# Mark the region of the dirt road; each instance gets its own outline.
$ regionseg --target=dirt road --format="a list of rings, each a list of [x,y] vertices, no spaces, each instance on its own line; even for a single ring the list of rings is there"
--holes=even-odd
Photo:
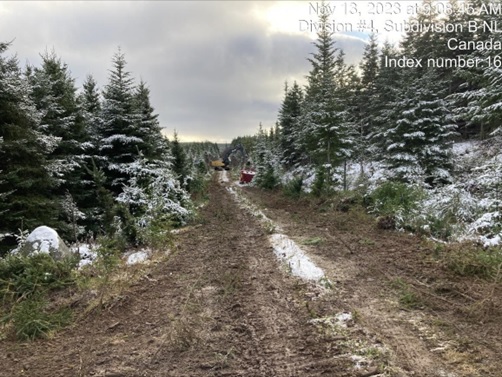
[[[422,274],[414,269],[423,263],[425,275],[431,273],[430,266],[414,255],[420,247],[416,239],[392,233],[381,234],[369,223],[344,212],[331,211],[319,213],[319,209],[287,201],[278,196],[252,189],[243,189],[242,193],[260,205],[269,217],[298,242],[304,242],[313,259],[327,274],[329,282],[321,286],[293,277],[274,255],[266,231],[256,218],[239,207],[225,187],[228,183],[219,184],[215,181],[210,189],[208,203],[201,211],[198,224],[180,234],[168,259],[152,267],[150,271],[103,309],[94,311],[83,320],[51,339],[21,344],[5,341],[0,343],[0,376],[109,376],[184,376],[188,377],[207,376],[333,376],[337,377],[402,376],[432,377],[499,376],[502,365],[496,354],[500,349],[500,329],[492,322],[477,324],[457,319],[454,308],[448,307],[435,318],[432,309],[402,309],[390,280],[398,286],[397,273],[403,283]],[[469,335],[481,329],[492,332],[487,339],[481,333],[471,339]],[[460,342],[458,333],[467,328],[466,341]],[[421,279],[423,290],[435,282]],[[493,322],[500,319],[500,306],[492,317]],[[359,229],[356,233],[349,230],[356,223]],[[409,252],[410,262],[402,260]],[[363,252],[371,257],[362,259]]]

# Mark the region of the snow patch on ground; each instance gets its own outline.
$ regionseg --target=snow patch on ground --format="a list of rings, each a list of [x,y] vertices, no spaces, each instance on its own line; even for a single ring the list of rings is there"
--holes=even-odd
[[[228,183],[229,181],[228,172],[225,170],[219,172],[221,173],[219,174],[221,182]]]
[[[323,325],[327,325],[330,327],[336,327],[347,328],[349,323],[353,321],[352,313],[342,312],[332,316],[324,317],[320,318],[316,318],[309,321],[309,323],[316,325],[322,324]]]
[[[81,244],[74,246],[70,249],[79,255],[80,259],[78,266],[78,270],[87,265],[90,265],[97,259],[98,255],[96,251],[96,247],[95,245],[87,244]]]
[[[311,280],[318,281],[325,276],[323,270],[316,266],[298,245],[292,240],[284,234],[272,234],[269,238],[274,250],[274,252],[279,259],[286,263],[292,274],[307,280]]]
[[[129,265],[133,265],[146,262],[149,258],[149,254],[146,251],[142,250],[131,254],[127,257],[126,264]]]
[[[279,226],[270,219],[258,208],[246,198],[241,195],[231,187],[226,188],[232,195],[237,202],[239,206],[249,212],[259,220],[269,233],[275,232],[269,236],[269,240],[273,246],[274,252],[278,259],[287,264],[288,268],[292,274],[306,280],[318,282],[322,280],[327,280],[323,270],[314,264],[305,252],[292,240],[287,235],[280,233],[276,233],[282,231]]]
[[[259,220],[266,229],[270,231],[282,231],[282,229],[270,219],[258,208],[246,198],[241,195],[235,190],[231,187],[227,187],[227,191],[229,191],[234,197],[240,207],[246,210]]]

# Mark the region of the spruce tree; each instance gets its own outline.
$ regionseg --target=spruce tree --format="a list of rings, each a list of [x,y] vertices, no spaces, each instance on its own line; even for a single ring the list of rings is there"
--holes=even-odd
[[[308,59],[312,67],[307,77],[308,81],[302,108],[300,145],[307,157],[312,158],[315,163],[320,164],[324,163],[329,165],[338,164],[346,159],[347,144],[344,108],[337,95],[337,82],[335,82],[335,70],[344,71],[343,60],[343,54],[336,55],[338,50],[334,46],[333,34],[328,26],[328,13],[322,13],[319,18],[319,30],[317,39],[314,43],[317,50]],[[343,75],[339,74],[337,78],[341,80],[338,84],[343,83]]]
[[[119,50],[112,58],[113,68],[110,73],[108,82],[104,89],[100,130],[99,134],[101,141],[99,148],[104,164],[104,170],[107,177],[107,187],[116,195],[121,194],[123,185],[128,183],[129,176],[128,171],[128,165],[132,164],[138,156],[145,142],[137,130],[141,117],[134,102],[134,80],[126,69],[126,62],[124,54]]]
[[[102,108],[101,101],[101,95],[96,81],[92,75],[88,75],[82,85],[82,91],[79,96],[78,99],[82,113],[83,121],[91,142],[96,150],[99,143],[100,117]]]
[[[460,125],[462,134],[469,137],[475,134],[483,139],[487,137],[500,127],[500,117],[502,113],[502,97],[500,87],[501,82],[500,75],[502,71],[500,67],[502,60],[498,51],[494,49],[464,51],[465,58],[485,62],[479,67],[475,67],[458,70],[455,77],[458,89],[450,95],[451,105],[455,112],[457,121]],[[472,21],[476,21],[479,26],[484,22],[488,25],[499,25],[499,29],[490,31],[488,27],[479,28],[477,32],[471,34],[470,39],[481,42],[491,39],[495,41],[502,41],[500,30],[500,16],[494,12],[480,12],[482,6],[489,4],[502,6],[502,0],[489,2],[478,0],[469,0],[464,7],[469,7],[474,15],[467,18]]]
[[[56,149],[52,152],[50,159],[56,174],[56,178],[60,184],[61,194],[72,187],[79,179],[79,172],[72,174],[75,170],[79,170],[80,161],[79,157],[82,153],[82,143],[87,142],[88,138],[77,103],[75,82],[71,76],[67,65],[60,60],[54,52],[42,54],[42,66],[33,68],[33,74],[28,77],[32,88],[31,97],[42,115],[41,128],[46,134],[58,137],[60,141]]]
[[[375,112],[378,111],[377,102],[377,93],[376,89],[379,70],[379,55],[376,35],[372,34],[368,43],[365,47],[360,65],[361,74],[360,91],[358,94],[358,112],[357,116],[359,125],[359,131],[361,135],[361,140],[365,140],[365,138],[374,128],[373,120]],[[362,149],[366,149],[366,143],[361,144]]]
[[[148,159],[155,160],[160,159],[165,151],[166,144],[163,142],[165,141],[161,133],[161,128],[158,119],[158,114],[154,114],[154,109],[151,105],[150,98],[150,91],[145,82],[141,80],[134,93],[134,103],[135,109],[139,114],[139,118],[136,136],[144,141],[137,147],[142,151],[144,157]]]
[[[186,180],[188,176],[188,170],[186,153],[185,152],[179,141],[178,135],[176,131],[174,133],[173,140],[171,143],[171,152],[173,160],[172,161],[172,168],[174,173],[176,177],[179,181],[183,188],[186,186]]]
[[[433,81],[427,72],[423,77],[415,80],[407,88],[402,91],[400,98],[393,103],[393,109],[395,122],[389,125],[383,133],[384,145],[384,160],[393,177],[406,182],[414,181],[418,179],[430,185],[434,185],[449,182],[451,178],[452,163],[451,156],[451,147],[457,126],[452,122],[444,99],[441,92],[444,88],[441,84]]]
[[[105,177],[98,174],[105,175],[102,171],[100,172],[98,166],[103,166],[99,153],[101,118],[101,95],[96,81],[92,75],[88,75],[83,83],[81,92],[78,97],[78,101],[84,126],[89,137],[89,141],[82,145],[84,150],[83,161],[84,171],[82,175],[81,181],[84,191],[83,195],[79,196],[79,207],[85,215],[85,218],[81,221],[84,225],[86,230],[92,234],[98,234],[102,232],[104,221],[110,222],[110,219],[104,220],[103,211],[110,210],[110,203],[105,203],[103,198],[111,193],[105,194]]]
[[[0,197],[0,232],[3,236],[0,240],[4,246],[12,246],[15,241],[13,234],[25,229],[32,230],[36,227],[42,225],[52,226],[57,229],[60,224],[58,220],[59,208],[52,193],[56,183],[49,172],[48,155],[55,150],[59,142],[59,138],[41,133],[40,120],[40,114],[30,99],[30,88],[20,71],[17,59],[3,57],[9,46],[9,43],[0,43]]]
[[[292,87],[289,89],[286,82],[285,87],[285,92],[284,99],[279,112],[278,123],[280,129],[279,134],[279,138],[282,155],[282,163],[290,167],[299,161],[301,152],[297,148],[297,140],[299,133],[299,118],[301,115],[301,107],[303,99],[303,91],[295,80]]]
[[[55,150],[50,154],[49,159],[54,177],[59,184],[54,193],[61,198],[61,204],[68,201],[63,198],[71,198],[77,206],[88,205],[89,193],[85,183],[85,166],[89,145],[90,138],[77,99],[75,84],[67,65],[53,52],[42,54],[42,66],[34,68],[29,78],[32,88],[31,97],[42,115],[41,128],[46,135],[56,136],[60,140]],[[58,229],[63,236],[75,236],[74,225],[70,228]],[[70,216],[74,217],[75,210],[72,214],[66,214],[68,206],[62,205],[62,220],[66,220]]]
[[[375,79],[374,88],[375,94],[372,98],[371,106],[374,111],[366,110],[364,106],[361,111],[367,111],[371,119],[371,128],[368,129],[368,134],[365,138],[367,142],[367,149],[366,153],[373,160],[380,161],[384,156],[386,139],[384,133],[389,124],[394,124],[396,120],[397,115],[393,107],[398,98],[403,80],[402,77],[403,71],[389,66],[384,63],[390,59],[396,59],[400,57],[397,49],[387,41],[385,41],[379,55],[379,71],[378,75]]]
[[[276,171],[279,165],[279,161],[274,152],[272,142],[265,132],[261,123],[260,122],[258,133],[256,137],[256,144],[253,152],[257,173],[253,181],[260,187],[267,189],[274,189],[279,183],[279,179]]]

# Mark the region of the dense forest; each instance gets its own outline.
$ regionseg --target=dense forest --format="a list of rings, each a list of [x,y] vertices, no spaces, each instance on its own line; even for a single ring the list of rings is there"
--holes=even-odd
[[[409,19],[408,24],[418,26],[407,32],[398,46],[386,42],[379,46],[376,35],[371,34],[358,67],[345,62],[343,50],[337,48],[336,37],[329,29],[329,12],[320,15],[320,30],[314,43],[316,51],[307,58],[312,66],[307,75],[307,85],[302,88],[295,82],[285,84],[283,100],[275,126],[263,127],[260,123],[257,135],[234,139],[253,151],[258,171],[256,184],[269,188],[282,186],[289,190],[308,191],[318,195],[328,192],[358,191],[371,211],[392,218],[390,222],[399,228],[422,232],[441,239],[456,239],[480,233],[484,244],[499,244],[501,231],[500,190],[502,180],[500,150],[500,125],[502,105],[500,50],[495,47],[502,41],[500,27],[496,27],[500,14],[501,1],[450,1],[441,8],[449,11],[439,13],[434,1],[424,0],[418,13]],[[420,62],[403,67],[395,66],[398,61]],[[460,48],[452,48],[452,39],[459,47],[461,41],[471,41]],[[473,21],[478,26],[476,31],[472,30]]]
[[[69,242],[94,239],[99,236],[120,234],[124,244],[138,245],[144,243],[148,228],[163,222],[173,225],[186,223],[192,213],[189,192],[197,189],[197,172],[201,172],[205,151],[219,152],[215,144],[181,147],[176,131],[171,141],[161,135],[161,128],[150,102],[148,85],[142,81],[136,84],[126,66],[125,56],[120,50],[114,55],[108,81],[101,91],[91,74],[87,77],[81,90],[77,89],[68,67],[54,52],[43,53],[41,67],[28,66],[23,70],[15,57],[6,57],[10,43],[0,43],[0,238],[3,252],[13,248],[26,233],[41,225],[53,227]]]
[[[434,1],[425,0],[421,9],[410,21],[422,26],[406,33],[398,47],[387,42],[379,46],[376,35],[370,35],[359,66],[346,64],[344,51],[337,47],[327,12],[319,15],[320,30],[314,43],[315,51],[307,58],[311,65],[305,88],[296,82],[284,84],[284,95],[275,126],[260,127],[257,135],[238,137],[231,144],[241,143],[249,151],[258,172],[254,184],[271,189],[281,186],[297,192],[310,191],[317,195],[338,191],[359,190],[370,210],[387,215],[391,212],[398,226],[429,232],[433,236],[448,239],[461,228],[473,232],[481,230],[486,241],[500,239],[501,224],[499,190],[502,181],[501,164],[498,151],[502,105],[500,50],[493,47],[501,40],[499,28],[480,27],[474,32],[467,26],[474,21],[481,25],[494,25],[500,17],[501,0],[487,2],[481,0],[449,1],[446,13],[435,12]],[[113,56],[108,82],[101,90],[91,74],[78,89],[66,64],[53,52],[42,54],[42,66],[21,68],[15,57],[8,57],[10,43],[0,43],[0,240],[3,252],[11,249],[26,232],[42,224],[56,228],[68,242],[95,238],[100,235],[120,234],[124,244],[142,244],[148,232],[161,223],[185,224],[193,213],[190,197],[201,185],[200,181],[208,168],[208,154],[218,155],[218,147],[211,143],[181,146],[175,133],[171,141],[162,136],[159,122],[150,102],[148,85],[140,80],[138,84],[127,70],[125,56],[120,50]],[[481,160],[459,161],[453,147],[456,142],[482,140]],[[450,67],[426,64],[402,68],[388,64],[405,58],[415,61],[449,61]],[[389,210],[384,197],[401,197],[399,209]],[[450,38],[475,41],[464,48],[451,48]],[[451,32],[437,25],[462,25]],[[470,66],[458,63],[469,59],[483,63]]]

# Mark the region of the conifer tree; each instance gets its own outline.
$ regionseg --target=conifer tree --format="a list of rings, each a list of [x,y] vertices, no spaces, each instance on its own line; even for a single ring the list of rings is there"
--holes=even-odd
[[[397,115],[393,108],[394,104],[397,100],[401,89],[402,77],[403,72],[387,65],[386,62],[390,59],[397,59],[399,56],[398,50],[386,40],[383,45],[382,49],[379,55],[379,71],[378,75],[375,79],[375,93],[371,105],[373,111],[368,111],[371,117],[371,126],[366,137],[367,143],[367,149],[366,153],[374,160],[378,161],[383,157],[386,141],[384,133],[389,124],[394,124],[396,121],[395,117]]]
[[[89,193],[85,183],[85,166],[89,145],[90,138],[77,99],[75,84],[68,67],[54,52],[42,54],[42,66],[34,68],[29,78],[32,89],[31,97],[42,115],[41,126],[44,133],[60,138],[57,148],[50,154],[49,158],[51,169],[58,183],[58,187],[54,190],[54,194],[58,195],[62,204],[67,203],[63,198],[70,198],[77,206],[88,205]],[[59,229],[60,233],[64,236],[76,235],[73,228]],[[62,221],[69,216],[65,213],[68,206],[62,205]]]
[[[82,113],[83,120],[86,130],[90,137],[90,142],[93,143],[96,150],[99,143],[100,119],[102,109],[101,100],[101,95],[96,81],[92,75],[88,75],[83,83],[82,88],[83,89],[78,98]]]
[[[272,142],[263,128],[262,124],[260,122],[258,134],[256,136],[256,144],[253,151],[255,164],[257,173],[253,181],[259,186],[266,189],[274,189],[279,183],[279,179],[277,174],[277,170],[279,166],[279,161],[274,152]]]
[[[104,162],[104,169],[108,180],[107,187],[117,195],[122,191],[123,185],[128,183],[129,177],[127,171],[128,165],[133,163],[138,156],[141,148],[145,143],[138,131],[138,124],[141,118],[134,101],[134,80],[126,69],[126,62],[124,54],[119,50],[112,58],[113,68],[110,72],[109,80],[103,91],[103,98],[100,133],[101,143],[99,149]]]
[[[176,177],[179,181],[183,188],[186,184],[186,179],[188,176],[188,170],[186,153],[180,143],[177,132],[174,132],[173,141],[171,142],[172,168],[174,173]]]
[[[162,158],[162,155],[165,151],[166,146],[164,137],[162,137],[160,125],[158,119],[158,114],[154,114],[154,109],[151,104],[150,99],[150,91],[145,82],[141,80],[134,93],[134,103],[135,109],[139,114],[139,118],[136,136],[144,141],[137,147],[142,151],[144,157],[148,159],[155,160]]]
[[[74,84],[74,80],[71,76],[67,65],[60,60],[54,51],[50,53],[46,52],[42,55],[42,66],[33,68],[33,74],[28,77],[32,88],[31,97],[42,115],[41,124],[41,129],[48,135],[59,137],[60,141],[57,147],[52,153],[50,158],[56,178],[60,184],[59,195],[68,190],[72,191],[74,185],[78,185],[80,173],[80,155],[82,155],[82,143],[88,142],[88,136],[84,127],[76,98],[76,88]]]
[[[40,115],[30,98],[30,88],[27,81],[23,78],[16,59],[2,56],[9,48],[9,43],[0,43],[0,197],[0,232],[3,236],[2,244],[11,246],[15,240],[12,234],[17,233],[19,229],[26,229],[31,230],[42,224],[58,228],[59,223],[58,219],[59,209],[52,193],[56,183],[49,173],[48,155],[55,150],[59,142],[58,138],[40,132]]]
[[[376,88],[379,71],[379,55],[376,35],[372,34],[368,43],[365,47],[360,65],[361,73],[360,90],[358,94],[358,112],[357,116],[359,125],[359,132],[361,136],[361,141],[365,140],[365,137],[373,130],[374,126],[373,122],[375,113],[378,109],[376,102],[378,101]],[[361,143],[360,146],[362,149],[366,149],[366,143]]]
[[[412,29],[406,33],[401,43],[402,50],[404,55],[409,58],[416,58],[426,62],[429,58],[433,59],[444,56],[445,46],[438,37],[432,26],[440,23],[438,11],[434,0],[424,0],[421,5],[417,14],[411,18],[410,22],[422,25],[418,30]],[[407,70],[408,76],[419,77],[427,67],[426,63]]]
[[[325,163],[329,165],[338,164],[347,158],[347,148],[346,120],[343,105],[337,95],[337,84],[343,84],[344,77],[342,73],[345,69],[343,58],[343,53],[336,54],[338,50],[334,47],[333,34],[328,26],[328,16],[327,12],[320,15],[318,37],[314,44],[317,50],[308,60],[312,64],[312,68],[307,77],[308,81],[302,108],[301,125],[302,131],[300,139],[300,147],[309,154],[305,157],[311,157],[316,164]],[[335,70],[340,73],[335,77]],[[341,80],[336,83],[335,79]]]
[[[108,203],[104,202],[104,196],[111,196],[111,192],[105,194],[106,190],[104,186],[106,180],[103,172],[99,170],[98,166],[103,166],[100,154],[99,155],[101,118],[101,95],[96,81],[92,75],[88,75],[82,85],[82,91],[77,98],[82,116],[82,120],[90,140],[82,145],[84,150],[83,161],[84,170],[81,183],[85,190],[78,203],[80,209],[85,215],[81,222],[84,224],[86,230],[93,234],[99,234],[103,228],[103,223],[108,221],[111,225],[110,219],[105,220],[103,212],[112,210],[111,208],[105,209],[105,207],[110,207],[110,200]]]
[[[487,137],[500,127],[500,117],[502,113],[502,97],[500,87],[500,75],[502,71],[500,66],[502,61],[499,51],[492,49],[464,51],[466,59],[484,62],[480,67],[475,67],[458,70],[455,77],[458,89],[450,95],[451,105],[454,109],[457,121],[462,127],[461,131],[466,136],[472,136],[473,132],[483,139]],[[478,28],[478,32],[470,34],[470,40],[483,42],[489,40],[502,41],[500,30],[500,17],[496,12],[481,11],[482,7],[490,4],[502,6],[502,0],[491,1],[469,0],[463,7],[471,9],[469,19],[477,22],[477,25],[482,25],[484,21],[488,25],[497,25],[497,21],[499,26],[491,31],[489,27]]]
[[[400,180],[408,182],[421,178],[426,184],[433,185],[449,182],[451,178],[452,163],[451,158],[451,147],[457,126],[451,121],[446,104],[441,92],[444,88],[441,84],[432,80],[427,73],[421,78],[417,79],[407,88],[403,89],[401,97],[393,103],[393,109],[395,122],[389,125],[383,133],[384,145],[384,160],[390,170],[392,176]]]
[[[303,92],[295,80],[292,87],[289,89],[286,82],[284,92],[285,92],[284,99],[279,114],[278,124],[280,128],[279,138],[282,155],[282,162],[287,166],[291,166],[298,162],[300,158],[301,152],[298,148],[299,126],[299,118],[301,115],[301,107],[303,99]]]

